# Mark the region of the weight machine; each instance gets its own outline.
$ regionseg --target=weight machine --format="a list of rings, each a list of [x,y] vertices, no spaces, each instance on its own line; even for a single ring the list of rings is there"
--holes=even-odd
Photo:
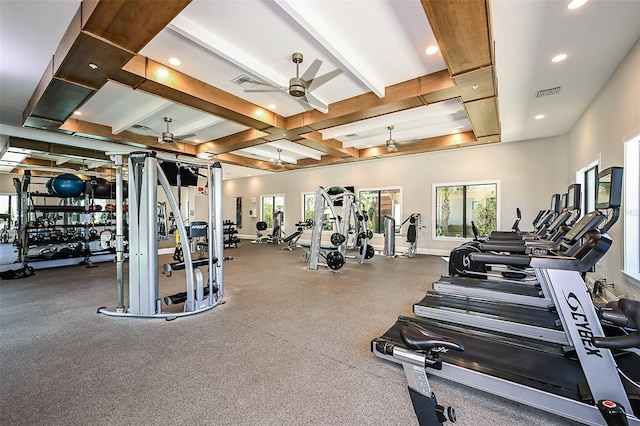
[[[360,204],[354,193],[342,187],[332,187],[332,189],[339,189],[335,195],[331,195],[322,187],[318,187],[316,191],[314,219],[310,246],[304,245],[305,249],[304,261],[309,263],[308,269],[317,270],[319,265],[326,266],[335,271],[343,266],[347,257],[354,257],[357,262],[361,264],[366,260],[372,258],[375,253],[373,247],[367,243],[373,236],[372,232],[366,228],[367,216],[360,208]],[[324,226],[323,217],[326,203],[331,213],[331,218],[334,222],[334,231],[330,239],[331,245],[322,245],[322,233]],[[347,256],[347,250],[348,246],[359,253],[354,256]],[[341,202],[342,206],[342,215],[338,215],[335,206]],[[353,235],[353,239],[349,245],[349,237]],[[322,257],[327,263],[320,262]]]
[[[223,232],[222,209],[222,171],[220,163],[212,163],[195,160],[158,159],[155,152],[133,152],[129,153],[108,153],[115,163],[116,175],[116,230],[117,306],[114,311],[103,307],[97,312],[111,316],[155,318],[172,319],[205,311],[223,303]],[[162,186],[174,217],[177,230],[183,236],[189,236],[178,203],[171,190],[170,183],[161,166],[162,162],[175,162],[178,168],[183,167],[205,169],[208,188],[208,218],[201,226],[208,234],[208,259],[193,260],[190,249],[184,250],[184,261],[164,265],[164,273],[170,276],[172,271],[185,270],[186,278],[186,291],[169,297],[173,304],[184,302],[184,311],[180,313],[163,313],[162,302],[158,295],[157,228],[157,199],[158,183]],[[125,305],[123,278],[123,164],[124,156],[128,157],[129,219],[129,306]],[[206,287],[201,270],[201,266],[208,266],[208,276]]]
[[[396,233],[395,218],[389,215],[385,215],[384,228],[385,232],[384,237],[384,242],[383,255],[391,257],[405,256],[411,259],[417,250],[418,232],[423,226],[421,224],[421,213],[413,213],[403,221],[398,227],[400,230],[405,223],[409,222],[406,237],[409,244],[406,253],[397,254],[395,251],[395,239]]]

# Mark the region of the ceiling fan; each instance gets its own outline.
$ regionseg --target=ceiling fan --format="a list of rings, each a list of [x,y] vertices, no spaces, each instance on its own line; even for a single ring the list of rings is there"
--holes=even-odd
[[[281,160],[281,155],[282,149],[278,148],[277,150],[278,154],[278,158],[279,159],[270,161],[277,167],[283,167],[284,165],[284,163],[282,159]]]
[[[164,117],[164,121],[166,122],[166,131],[161,133],[156,131],[148,126],[139,124],[135,124],[131,127],[134,129],[149,131],[158,135],[158,143],[162,144],[167,143],[171,146],[176,149],[180,149],[176,142],[180,140],[195,136],[195,134],[193,133],[177,136],[170,132],[170,124],[172,121],[172,117]]]
[[[299,70],[300,65],[303,61],[303,54],[298,52],[292,53],[292,60],[296,65],[296,75],[289,80],[289,86],[285,87],[263,82],[252,80],[252,82],[256,84],[270,87],[270,89],[246,89],[245,92],[263,92],[284,91],[288,93],[304,106],[309,106],[325,113],[328,113],[328,106],[310,93],[310,90],[316,89],[342,73],[342,70],[338,69],[329,72],[320,76],[316,76],[323,62],[318,59],[314,60],[310,67],[300,77]]]
[[[394,128],[394,126],[388,126],[387,128],[389,131],[389,138],[386,142],[386,147],[388,152],[393,152],[398,151],[398,147],[397,147],[395,139],[392,138],[392,131]]]

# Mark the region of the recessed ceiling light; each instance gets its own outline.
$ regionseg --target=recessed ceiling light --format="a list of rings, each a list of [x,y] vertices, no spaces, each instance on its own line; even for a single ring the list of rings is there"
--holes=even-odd
[[[372,148],[373,145],[372,144],[368,144],[367,147],[368,148]]]
[[[427,47],[425,51],[426,54],[428,55],[432,55],[438,52],[438,47],[434,45],[430,45],[432,46]]]
[[[574,10],[572,9],[576,9],[584,5],[588,0],[571,0],[567,6],[567,9]]]
[[[194,139],[195,144],[196,143],[200,143],[200,140],[198,139]]]
[[[174,57],[169,58],[169,63],[175,66],[179,66],[181,65],[181,61],[178,59]]]
[[[74,115],[82,115],[81,111],[77,110],[75,112],[74,110]]]
[[[534,117],[537,120],[543,119],[546,116],[543,114],[539,114]]]
[[[99,66],[94,63],[89,63],[89,67],[95,70],[95,69],[99,68],[97,67]]]
[[[274,104],[269,104],[268,106],[269,110],[270,108],[271,110],[276,109],[276,105]]]
[[[552,58],[552,62],[560,62],[566,59],[568,55],[566,53],[562,53],[557,55]]]
[[[474,84],[472,87],[472,89],[476,90],[480,87],[479,86],[478,84]]]

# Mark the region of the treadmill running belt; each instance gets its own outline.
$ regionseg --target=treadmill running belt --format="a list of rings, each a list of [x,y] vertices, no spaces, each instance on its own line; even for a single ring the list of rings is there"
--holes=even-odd
[[[580,401],[578,389],[578,383],[587,382],[578,361],[558,355],[522,347],[507,344],[496,339],[491,340],[460,331],[444,327],[435,322],[419,318],[401,317],[381,338],[404,347],[399,330],[405,323],[412,322],[419,324],[436,333],[451,337],[460,341],[465,345],[465,352],[449,352],[442,354],[443,362],[480,372],[561,396]]]
[[[519,284],[508,282],[504,282],[461,277],[442,276],[439,280],[433,283],[434,290],[441,283],[447,285],[451,284],[467,288],[476,288],[515,294],[524,296],[541,297],[540,290],[537,286],[533,286],[525,284]]]
[[[447,309],[481,315],[486,317],[526,324],[552,329],[560,329],[555,322],[560,320],[558,314],[544,309],[500,303],[470,299],[466,299],[461,297],[433,292],[428,292],[426,296],[420,301],[415,304],[416,305],[437,309]]]

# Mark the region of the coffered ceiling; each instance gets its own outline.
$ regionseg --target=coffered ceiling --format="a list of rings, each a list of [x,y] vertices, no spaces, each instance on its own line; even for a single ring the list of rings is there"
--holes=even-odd
[[[107,150],[145,148],[222,161],[226,177],[230,178],[468,146],[549,136],[567,132],[640,34],[640,2],[592,0],[578,10],[568,10],[566,1],[409,0],[405,1],[368,0],[339,2],[282,0],[278,1],[169,0],[155,1],[90,0],[27,1],[0,1],[0,90],[0,133],[9,137],[5,145],[32,153],[23,163],[87,167],[91,157],[97,169]],[[297,76],[292,54],[302,53],[298,75],[308,82],[306,102],[289,94],[290,78]],[[164,117],[171,117],[168,130],[175,135],[176,148],[157,139],[168,128]],[[544,99],[534,97],[537,91],[560,86],[559,93]],[[568,60],[551,66],[550,59],[557,52],[568,52]],[[434,44],[440,50],[429,56],[424,50]],[[544,125],[532,115],[546,114]],[[389,138],[394,140],[396,149],[387,148]],[[180,66],[169,63],[170,58],[180,59]],[[12,171],[12,164],[5,164],[1,171]],[[597,54],[584,46],[599,47]],[[52,156],[67,156],[67,161]]]

